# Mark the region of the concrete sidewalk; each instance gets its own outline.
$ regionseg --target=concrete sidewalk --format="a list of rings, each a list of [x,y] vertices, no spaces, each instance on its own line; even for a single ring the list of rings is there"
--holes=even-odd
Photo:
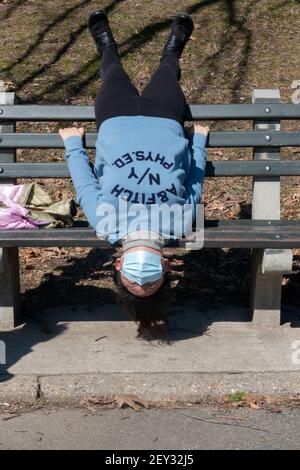
[[[0,401],[22,401],[32,402],[41,397],[52,402],[73,402],[93,396],[101,398],[128,393],[153,401],[177,400],[195,402],[209,399],[214,400],[238,390],[266,395],[295,395],[300,393],[300,310],[286,310],[286,323],[277,328],[255,327],[250,323],[248,309],[226,306],[222,309],[208,310],[200,309],[193,304],[180,307],[169,316],[168,327],[171,344],[150,343],[136,339],[136,325],[128,320],[117,305],[96,306],[88,309],[81,307],[48,309],[12,331],[0,332],[0,338],[6,345],[6,365],[1,365],[0,386]]]
[[[275,413],[265,409],[256,410],[244,407],[224,410],[217,406],[208,406],[195,405],[168,409],[152,409],[137,413],[129,409],[98,410],[94,412],[86,409],[71,409],[51,407],[22,413],[10,420],[7,413],[0,414],[0,434],[1,450],[104,450],[100,458],[104,457],[105,451],[114,450],[118,452],[124,450],[145,450],[151,452],[165,450],[185,450],[191,453],[196,450],[300,450],[299,432],[300,422],[300,409],[280,406],[280,412]],[[190,468],[183,461],[176,468]],[[126,468],[135,468],[129,463]],[[145,467],[137,465],[136,470]],[[2,463],[4,455],[1,451]],[[97,463],[101,467],[101,459]]]

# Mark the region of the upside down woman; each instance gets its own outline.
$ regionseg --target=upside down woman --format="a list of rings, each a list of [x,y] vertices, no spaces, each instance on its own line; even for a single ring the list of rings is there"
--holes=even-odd
[[[155,207],[190,205],[193,215],[201,198],[206,158],[205,146],[209,129],[201,125],[183,126],[188,110],[186,99],[179,83],[181,72],[179,61],[185,46],[192,33],[194,25],[190,15],[183,13],[177,14],[172,24],[170,33],[163,50],[159,65],[141,95],[123,68],[118,52],[118,47],[112,33],[106,13],[101,9],[91,14],[88,20],[89,29],[101,58],[100,76],[102,83],[95,99],[95,113],[97,129],[96,156],[94,167],[90,162],[83,145],[84,128],[71,127],[58,130],[66,148],[65,156],[76,191],[77,199],[89,223],[99,237],[105,238],[111,243],[122,242],[122,251],[115,263],[114,280],[118,288],[119,298],[126,308],[131,318],[137,322],[139,335],[144,336],[154,327],[162,323],[168,297],[170,263],[162,254],[167,238],[178,238],[173,229],[167,230],[166,223],[161,221],[154,224],[151,210]],[[137,219],[136,207],[141,208]]]

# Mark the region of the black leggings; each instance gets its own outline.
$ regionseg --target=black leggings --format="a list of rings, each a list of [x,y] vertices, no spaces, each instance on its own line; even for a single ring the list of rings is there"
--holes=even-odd
[[[179,61],[175,55],[171,54],[166,55],[162,60],[158,68],[153,74],[150,81],[143,91],[141,95],[137,89],[132,83],[128,75],[123,68],[121,61],[113,49],[106,48],[104,51],[101,62],[100,75],[102,83],[95,99],[95,114],[97,127],[97,131],[104,120],[118,116],[126,116],[141,115],[168,118],[175,120],[183,126],[186,119],[189,114],[189,109],[182,89],[179,83],[181,73]]]

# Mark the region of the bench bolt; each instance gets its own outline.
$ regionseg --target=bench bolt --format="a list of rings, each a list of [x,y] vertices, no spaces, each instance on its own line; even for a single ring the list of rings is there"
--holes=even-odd
[[[0,168],[0,174],[4,172],[4,169],[2,168]]]
[[[266,113],[270,113],[271,111],[271,109],[267,107],[266,106],[265,111]]]
[[[3,110],[1,108],[0,110],[0,114],[3,114]]]
[[[271,167],[270,166],[266,166],[265,168],[267,172],[268,170],[268,173],[271,169]]]
[[[271,140],[271,136],[270,135],[266,135],[265,138],[266,141],[270,141]]]

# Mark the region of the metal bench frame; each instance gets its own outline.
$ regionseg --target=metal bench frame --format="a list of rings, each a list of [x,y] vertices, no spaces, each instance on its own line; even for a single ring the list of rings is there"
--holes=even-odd
[[[255,89],[252,96],[252,104],[198,105],[190,105],[190,114],[186,120],[253,120],[253,132],[210,132],[208,147],[253,147],[253,161],[208,161],[205,176],[253,176],[252,220],[205,221],[204,247],[236,247],[252,249],[252,281],[251,310],[253,323],[269,327],[279,325],[281,312],[281,291],[282,275],[292,271],[292,248],[300,247],[300,221],[280,221],[280,176],[300,175],[300,161],[280,161],[280,147],[300,146],[300,132],[280,132],[280,123],[281,119],[300,119],[300,104],[281,104],[279,90],[267,89]],[[93,106],[15,105],[15,94],[10,92],[0,92],[0,183],[16,183],[16,178],[69,177],[67,163],[16,163],[16,148],[65,148],[59,134],[27,133],[16,133],[16,121],[95,121]],[[15,326],[20,308],[19,299],[20,285],[18,248],[26,246],[46,247],[51,246],[84,246],[105,247],[107,243],[97,238],[94,232],[87,224],[78,222],[73,229],[37,230],[0,230],[0,328],[10,328]],[[85,148],[94,148],[97,134],[86,134],[85,139]]]

